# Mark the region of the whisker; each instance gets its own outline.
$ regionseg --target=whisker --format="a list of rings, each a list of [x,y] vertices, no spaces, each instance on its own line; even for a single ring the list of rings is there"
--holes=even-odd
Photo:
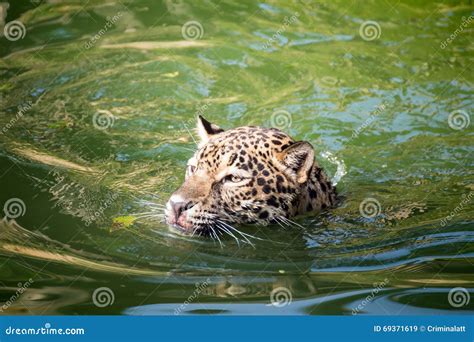
[[[154,213],[151,213],[147,214],[137,214],[131,215],[136,218],[139,217],[144,217],[159,216],[164,216],[164,214]]]
[[[218,236],[218,235],[212,226],[209,226],[209,227],[214,235],[218,241],[220,245],[221,249],[223,246],[223,245],[219,237]]]
[[[138,216],[136,215],[152,214],[156,214],[160,212],[156,211],[148,211],[146,212],[141,212],[135,213],[131,213],[131,215]],[[164,216],[164,213],[163,214]]]
[[[289,219],[285,217],[281,216],[280,217],[281,219],[286,222],[290,224],[292,224],[304,230],[306,230],[306,228],[296,222]]]
[[[158,215],[144,215],[140,216],[135,216],[136,219],[142,219],[153,218],[157,218],[161,219],[165,217],[164,216]]]
[[[143,204],[141,205],[160,207],[166,207],[166,205],[164,204],[154,202],[142,199],[138,199],[138,203]]]
[[[222,224],[228,228],[231,229],[242,236],[242,237],[247,243],[251,245],[255,248],[255,246],[248,238],[248,237],[257,239],[262,240],[262,239],[255,237],[249,234],[244,233],[233,227],[222,221],[218,220],[218,222]]]
[[[219,243],[221,248],[223,248],[224,244],[225,245],[221,240],[218,235],[219,235],[218,232],[213,231],[215,232],[215,235]]]
[[[234,227],[230,225],[223,221],[219,221],[228,227],[229,228],[235,231],[243,236],[245,236],[259,240],[264,240],[253,235],[240,231]]]
[[[282,223],[283,223],[279,217],[278,216],[274,216],[273,218],[278,225],[284,229],[288,228],[286,227],[288,226],[284,226]]]
[[[164,209],[167,207],[164,205],[158,204],[154,204],[148,203],[150,204],[146,204],[146,206],[152,208],[157,208]]]
[[[223,230],[229,235],[234,238],[240,248],[240,241],[233,233],[223,226],[221,224],[217,223],[217,227]]]
[[[131,197],[135,199],[138,203],[151,203],[156,204],[158,203],[154,202],[141,198],[138,196],[134,194],[131,194]],[[156,195],[156,194],[144,191],[145,192],[140,192],[140,194],[147,195],[153,198],[158,200],[162,200],[163,199]]]

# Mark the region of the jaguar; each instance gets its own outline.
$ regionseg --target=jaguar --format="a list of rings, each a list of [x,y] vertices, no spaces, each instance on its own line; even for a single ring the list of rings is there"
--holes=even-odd
[[[170,196],[165,209],[165,217],[168,224],[186,234],[207,235],[218,239],[220,235],[226,233],[235,237],[238,232],[232,224],[256,224],[265,226],[269,224],[289,225],[290,218],[305,213],[318,212],[335,205],[337,200],[336,189],[316,160],[313,146],[308,141],[296,141],[280,129],[250,126],[241,127],[225,130],[198,115],[196,130],[199,140],[196,151],[187,163],[184,183]]]

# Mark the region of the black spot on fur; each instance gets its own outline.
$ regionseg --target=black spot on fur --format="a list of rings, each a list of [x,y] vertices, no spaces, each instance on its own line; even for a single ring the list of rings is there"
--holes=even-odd
[[[275,133],[274,136],[275,137],[279,139],[285,139],[285,135],[284,135],[280,133]]]
[[[321,181],[321,170],[322,172],[321,168],[317,168],[315,174],[316,177],[318,181]]]
[[[291,202],[292,206],[295,207],[298,205],[299,201],[299,200],[296,196]]]
[[[237,157],[237,153],[236,155],[235,153],[230,156],[232,157],[230,157],[227,165],[229,166],[233,164]]]
[[[278,201],[277,203],[276,198],[277,197],[273,196],[271,198],[266,201],[267,205],[272,206],[278,208],[279,206]]]

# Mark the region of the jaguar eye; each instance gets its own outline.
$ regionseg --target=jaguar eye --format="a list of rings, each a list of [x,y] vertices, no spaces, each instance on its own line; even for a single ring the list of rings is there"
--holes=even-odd
[[[233,182],[238,182],[242,180],[242,178],[237,176],[231,176],[230,180]]]
[[[245,179],[239,176],[233,175],[227,175],[227,176],[223,178],[224,183],[225,182],[228,182],[237,183]]]

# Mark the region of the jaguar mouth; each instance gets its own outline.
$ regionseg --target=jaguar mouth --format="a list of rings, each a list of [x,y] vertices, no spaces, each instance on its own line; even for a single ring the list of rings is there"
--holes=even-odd
[[[183,233],[191,233],[193,230],[193,226],[191,223],[187,222],[177,222],[171,223],[173,222],[167,222],[169,226]]]
[[[170,228],[177,232],[181,234],[195,236],[193,235],[200,236],[211,236],[212,225],[208,224],[195,226],[191,221],[186,218],[185,212],[179,216],[177,220],[173,217],[167,216],[166,222]]]
[[[193,225],[190,220],[188,220],[187,214],[185,210],[184,212],[180,213],[178,217],[175,216],[173,212],[167,212],[166,215],[166,222],[167,224],[180,232],[190,234],[193,230]]]
[[[182,233],[189,233],[189,229],[185,228],[187,227],[181,226],[181,225],[176,223],[172,224],[167,223],[170,225],[168,226],[170,226],[174,229]]]

